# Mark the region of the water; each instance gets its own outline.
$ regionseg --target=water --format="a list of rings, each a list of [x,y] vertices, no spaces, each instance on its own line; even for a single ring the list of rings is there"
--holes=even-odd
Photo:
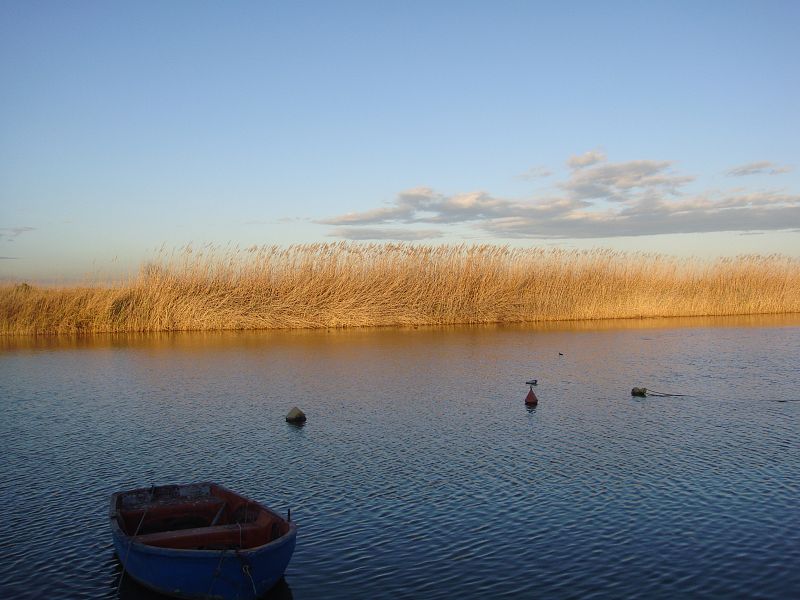
[[[71,338],[0,338],[0,441],[0,598],[116,598],[121,569],[113,554],[106,512],[111,491],[161,483],[216,480],[292,515],[299,526],[298,548],[275,598],[552,598],[797,597],[800,590],[800,372],[800,320],[763,318],[746,320],[696,320],[539,327],[492,327],[322,332],[192,334]],[[634,385],[691,396],[671,398],[631,398]],[[539,407],[529,411],[522,403],[529,378],[538,378]],[[284,423],[284,414],[296,404],[310,416],[301,428]],[[124,579],[120,596],[139,599],[156,597]]]

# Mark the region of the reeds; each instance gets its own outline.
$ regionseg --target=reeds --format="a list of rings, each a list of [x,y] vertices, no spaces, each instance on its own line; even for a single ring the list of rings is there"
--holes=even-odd
[[[783,313],[800,313],[800,260],[778,255],[727,258],[710,261],[604,250],[517,249],[495,246],[334,243],[224,250],[207,248],[199,252],[190,248],[143,265],[136,276],[113,284],[66,287],[35,287],[25,284],[0,286],[0,334],[309,328],[428,325],[467,323],[511,323],[562,320]]]

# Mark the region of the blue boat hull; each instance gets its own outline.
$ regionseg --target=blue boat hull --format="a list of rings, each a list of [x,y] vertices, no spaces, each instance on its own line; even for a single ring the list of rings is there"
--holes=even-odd
[[[195,599],[253,600],[263,595],[277,583],[284,574],[295,548],[296,530],[264,547],[245,551],[176,550],[151,547],[137,543],[129,543],[130,538],[115,532],[114,543],[117,554],[123,565],[125,575],[131,577],[141,584],[160,593],[180,598]]]

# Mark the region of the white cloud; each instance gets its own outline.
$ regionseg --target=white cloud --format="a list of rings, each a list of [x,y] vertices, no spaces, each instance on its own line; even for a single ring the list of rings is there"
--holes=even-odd
[[[351,213],[318,221],[318,223],[336,225],[370,225],[392,223],[455,223],[490,218],[504,214],[508,209],[509,201],[496,199],[484,192],[472,192],[447,196],[425,187],[409,190],[399,194],[392,205],[360,213]]]
[[[498,237],[519,238],[588,238],[730,231],[758,231],[787,229],[787,223],[800,223],[800,195],[786,195],[766,192],[737,196],[724,196],[716,198],[701,197],[691,197],[678,201],[659,199],[637,203],[620,208],[609,208],[598,211],[572,210],[556,215],[546,220],[529,217],[512,217],[490,221],[483,224],[484,229]]]
[[[441,196],[429,188],[419,187],[400,193],[392,205],[386,207],[360,213],[351,213],[319,221],[319,223],[337,225],[354,225],[382,223],[396,221],[409,221],[418,210],[423,210],[426,205],[430,204]]]
[[[692,176],[682,176],[671,174],[668,170],[672,163],[668,161],[637,160],[620,163],[608,163],[593,167],[574,171],[567,182],[561,186],[573,197],[591,199],[603,199],[617,201],[624,201],[630,199],[633,192],[645,192],[660,191],[675,194],[679,187],[693,180]]]
[[[500,238],[591,238],[703,232],[784,230],[800,221],[800,195],[779,190],[749,190],[742,188],[687,195],[683,188],[695,177],[673,172],[673,162],[645,160],[611,163],[604,160],[601,164],[585,162],[556,187],[562,191],[560,195],[524,200],[498,198],[485,191],[446,195],[424,187],[405,191],[385,207],[331,218],[317,222],[339,226],[332,235],[349,239],[425,239],[444,235],[439,229],[427,231],[408,230],[396,226],[426,224],[449,225],[468,225],[480,232]],[[394,225],[386,229],[366,227],[371,225]]]
[[[572,169],[580,169],[606,160],[606,154],[600,150],[592,150],[583,154],[570,157],[567,162],[567,165]]]
[[[727,171],[727,175],[736,177],[760,174],[775,175],[791,172],[792,168],[788,166],[780,166],[768,161],[758,161],[734,167]]]

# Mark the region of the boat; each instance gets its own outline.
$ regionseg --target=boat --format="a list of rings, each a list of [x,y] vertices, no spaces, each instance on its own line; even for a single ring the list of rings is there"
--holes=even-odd
[[[203,482],[181,485],[167,485],[117,492],[111,495],[110,518],[114,546],[123,568],[121,577],[129,576],[142,585],[162,594],[183,599],[226,600],[231,599],[250,600],[261,597],[283,577],[295,547],[297,530],[289,515],[285,518],[263,505],[215,483]]]

